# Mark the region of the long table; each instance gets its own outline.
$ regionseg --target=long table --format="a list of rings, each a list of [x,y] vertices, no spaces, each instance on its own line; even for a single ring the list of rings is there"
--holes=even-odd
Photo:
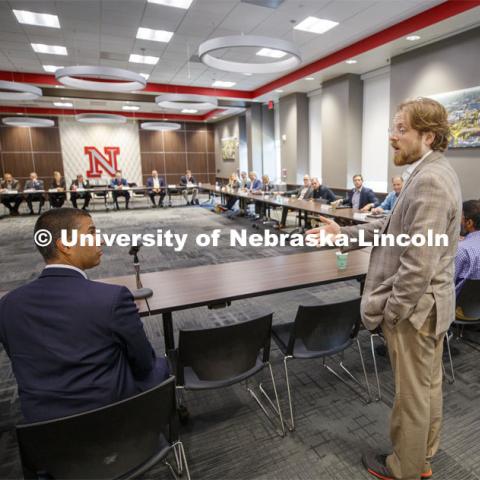
[[[362,282],[368,270],[370,252],[358,250],[349,253],[348,264],[346,270],[339,270],[336,265],[336,255],[334,250],[323,250],[259,259],[187,268],[142,274],[142,285],[153,290],[153,296],[146,301],[141,299],[137,304],[141,317],[153,314],[162,314],[166,351],[174,348],[173,319],[173,312],[203,306],[213,306],[226,305],[231,301],[260,296],[352,279]],[[126,276],[105,278],[100,282],[122,285],[132,290],[137,287],[134,274]]]

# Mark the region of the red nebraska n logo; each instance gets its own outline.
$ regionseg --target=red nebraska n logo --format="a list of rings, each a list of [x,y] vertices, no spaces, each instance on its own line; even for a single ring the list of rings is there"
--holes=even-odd
[[[89,169],[86,173],[87,178],[100,178],[103,172],[113,177],[118,169],[117,162],[118,155],[120,154],[120,147],[104,147],[105,157],[95,146],[86,146],[84,149],[84,153],[88,155],[89,163]]]

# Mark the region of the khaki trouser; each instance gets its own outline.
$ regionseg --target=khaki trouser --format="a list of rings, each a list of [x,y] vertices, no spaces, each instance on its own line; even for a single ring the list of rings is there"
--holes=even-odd
[[[436,309],[433,307],[421,329],[417,331],[408,320],[402,321],[394,327],[382,323],[382,329],[387,345],[395,379],[395,396],[390,425],[390,434],[394,452],[387,459],[387,466],[396,479],[407,480],[418,480],[422,473],[430,470],[430,461],[437,451],[439,446],[442,417],[442,360],[444,333],[438,336],[435,335],[436,320]]]

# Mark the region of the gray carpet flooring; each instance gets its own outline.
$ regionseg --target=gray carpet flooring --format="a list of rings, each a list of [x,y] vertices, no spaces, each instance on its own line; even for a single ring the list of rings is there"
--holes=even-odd
[[[324,369],[320,361],[295,361],[290,364],[291,380],[295,404],[297,429],[282,439],[278,436],[242,386],[234,386],[221,391],[187,393],[184,398],[191,414],[191,422],[181,430],[193,479],[369,479],[360,462],[361,453],[369,448],[385,452],[389,450],[388,423],[393,394],[392,375],[388,360],[378,356],[383,401],[366,404],[354,389],[349,388]],[[444,383],[444,424],[441,448],[433,464],[435,479],[452,480],[480,479],[480,372],[478,368],[480,353],[466,343],[458,340],[453,342],[459,353],[454,358],[457,380],[454,385]],[[299,304],[325,303],[349,299],[358,296],[358,283],[342,282],[324,286],[234,302],[230,308],[212,311],[203,307],[173,314],[175,328],[227,324],[268,312],[274,312],[274,323],[292,322]],[[92,213],[98,228],[105,232],[151,232],[159,228],[187,234],[207,233],[218,227],[224,234],[231,228],[246,227],[252,232],[250,222],[244,219],[231,220],[198,207],[178,208],[168,209],[141,209],[130,211]],[[35,218],[23,216],[19,218],[5,218],[0,221],[0,259],[2,267],[0,290],[9,290],[36,277],[44,265],[32,244],[32,232]],[[237,261],[300,252],[299,248],[231,248],[225,240],[216,248],[199,248],[190,240],[184,251],[177,253],[167,248],[143,248],[141,252],[142,271],[154,271],[206,264]],[[21,420],[15,383],[7,356],[0,346],[0,478],[21,478],[21,471],[13,426]],[[106,248],[101,265],[88,273],[91,278],[132,274],[131,260],[125,247]],[[284,414],[288,408],[281,354],[272,342],[272,361]],[[147,333],[158,354],[163,353],[163,336],[160,316],[144,318]],[[374,383],[372,358],[369,349],[369,333],[361,330],[360,339],[372,388]],[[352,347],[345,355],[345,363],[359,378],[361,373],[358,351]],[[170,478],[167,469],[158,465],[144,476],[149,479]],[[479,342],[480,336],[474,332],[469,335]],[[265,377],[266,388],[271,389],[270,381]]]

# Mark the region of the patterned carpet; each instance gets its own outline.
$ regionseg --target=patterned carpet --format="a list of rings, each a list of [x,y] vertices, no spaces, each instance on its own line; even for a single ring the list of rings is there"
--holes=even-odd
[[[181,435],[185,445],[192,478],[211,479],[369,479],[360,462],[361,453],[369,448],[385,452],[389,451],[388,420],[393,394],[392,377],[388,359],[377,356],[383,395],[382,401],[366,404],[355,391],[339,381],[325,369],[320,361],[294,361],[290,363],[291,383],[294,397],[297,429],[282,439],[278,436],[243,387],[239,385],[220,391],[186,393],[185,400],[191,415],[191,422],[182,428]],[[454,340],[458,353],[454,358],[457,380],[454,385],[444,383],[445,417],[441,448],[433,464],[435,479],[450,480],[480,479],[480,373],[477,367],[480,353],[466,343]],[[211,311],[206,308],[199,308],[173,314],[175,327],[221,325],[253,317],[268,311],[274,312],[274,323],[292,322],[299,304],[327,303],[353,298],[358,295],[358,285],[355,281],[334,284],[235,302],[229,308]],[[98,228],[105,232],[133,232],[154,231],[159,228],[192,235],[218,228],[225,232],[240,225],[250,229],[250,222],[243,219],[230,220],[201,208],[173,208],[164,210],[140,209],[133,212],[101,212],[92,214]],[[33,278],[41,271],[42,261],[33,248],[31,233],[35,219],[23,216],[19,218],[5,218],[0,221],[0,258],[3,269],[0,290],[11,289]],[[188,241],[183,253],[164,248],[145,248],[141,250],[142,271],[152,271],[214,263],[229,262],[302,251],[296,248],[231,248],[225,240],[218,248],[201,248]],[[22,478],[13,426],[21,421],[14,379],[5,352],[0,351],[0,478]],[[132,273],[131,259],[125,248],[113,247],[105,250],[101,266],[88,274],[92,278]],[[288,408],[281,355],[272,341],[272,360],[284,414]],[[146,332],[159,354],[163,351],[163,337],[160,317],[154,316],[145,319]],[[373,366],[367,331],[360,331],[360,339],[370,382],[374,386]],[[357,348],[352,348],[345,354],[345,363],[359,379],[361,370]],[[167,470],[161,464],[144,475],[148,479],[170,478]],[[265,387],[270,391],[270,383],[265,376]],[[469,333],[479,342],[479,333]]]

